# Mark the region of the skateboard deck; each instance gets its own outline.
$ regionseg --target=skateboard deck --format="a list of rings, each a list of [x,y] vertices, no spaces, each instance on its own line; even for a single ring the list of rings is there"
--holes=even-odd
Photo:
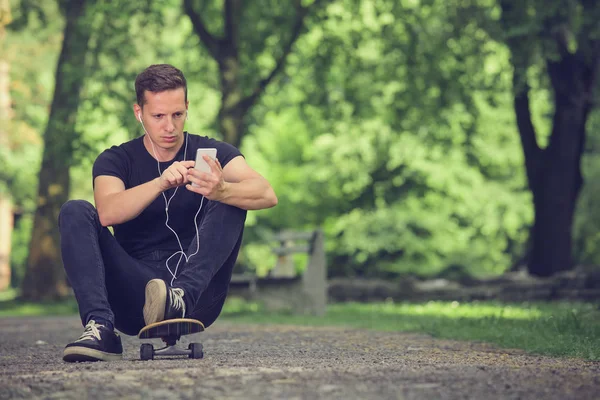
[[[138,335],[139,339],[164,338],[176,337],[177,339],[181,336],[200,332],[204,330],[204,326],[200,321],[193,319],[180,318],[176,319],[166,320],[147,325],[141,329]]]
[[[181,318],[177,319],[166,320],[150,324],[141,329],[137,336],[141,339],[150,339],[159,338],[166,343],[165,347],[155,350],[152,344],[148,343],[143,343],[140,348],[140,355],[142,360],[150,360],[157,356],[179,356],[184,355],[194,359],[203,358],[203,346],[199,343],[190,343],[187,349],[183,349],[176,346],[181,336],[200,332],[204,331],[204,326],[200,320]]]

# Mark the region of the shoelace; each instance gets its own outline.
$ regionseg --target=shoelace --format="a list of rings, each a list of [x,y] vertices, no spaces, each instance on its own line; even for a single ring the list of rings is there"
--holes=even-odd
[[[93,340],[95,337],[97,340],[101,340],[100,333],[98,329],[98,327],[103,325],[98,325],[94,320],[90,320],[86,326],[85,327],[84,333],[75,341],[89,340]]]
[[[172,288],[171,295],[172,305],[175,309],[180,310],[182,310],[182,318],[185,317],[185,303],[183,299],[184,292],[183,289],[179,288]]]

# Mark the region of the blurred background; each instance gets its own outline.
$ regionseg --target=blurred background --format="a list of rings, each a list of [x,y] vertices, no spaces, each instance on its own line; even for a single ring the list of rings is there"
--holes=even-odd
[[[600,258],[600,212],[594,199],[600,191],[600,117],[594,98],[598,88],[600,6],[593,1],[491,0],[97,0],[0,0],[0,288],[32,301],[57,300],[71,295],[62,270],[57,223],[59,207],[70,198],[92,199],[91,165],[101,150],[143,134],[132,113],[135,76],[151,63],[170,63],[181,69],[188,78],[190,109],[187,131],[220,139],[239,146],[250,164],[272,182],[280,201],[276,208],[249,213],[245,239],[237,270],[265,277],[278,262],[268,238],[282,230],[308,231],[319,228],[324,231],[328,278],[333,282],[384,282],[400,289],[403,282],[484,282],[513,273],[538,279],[579,272],[598,277]],[[586,279],[581,289],[592,301],[595,295],[584,291],[599,285]],[[306,254],[293,258],[298,271],[306,265]],[[403,296],[401,290],[382,297]]]

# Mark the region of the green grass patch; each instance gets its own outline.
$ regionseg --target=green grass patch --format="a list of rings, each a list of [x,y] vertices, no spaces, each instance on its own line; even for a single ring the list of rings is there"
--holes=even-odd
[[[13,288],[0,292],[0,317],[40,316],[61,315],[70,315],[78,313],[78,307],[74,298],[62,301],[39,303],[25,302],[18,300],[18,291]]]
[[[9,288],[0,292],[0,305],[5,302],[12,300],[16,298],[18,292],[17,290],[13,288]]]
[[[329,304],[326,316],[318,317],[267,312],[261,305],[236,298],[229,298],[224,307],[221,320],[239,323],[286,324],[317,326],[338,326],[388,331],[425,333],[440,338],[488,342],[507,348],[523,349],[533,353],[555,356],[577,357],[592,360],[600,360],[600,310],[596,304],[566,302],[509,304],[496,302],[473,302],[469,303],[447,302],[405,303],[355,303]],[[20,302],[13,296],[0,294],[0,317],[21,316],[77,315],[77,304],[73,298],[67,301],[41,304]]]
[[[61,315],[72,315],[78,313],[78,308],[75,300],[70,300],[57,302],[39,303],[23,302],[16,300],[0,301],[0,317],[42,316]]]
[[[222,318],[229,321],[249,323],[274,324],[290,324],[320,326],[343,326],[387,331],[416,332],[425,333],[440,338],[488,342],[507,348],[523,349],[533,353],[557,356],[577,357],[592,360],[600,360],[600,312],[597,305],[584,303],[559,302],[510,304],[495,302],[481,302],[461,303],[455,302],[399,303],[376,303],[372,304],[356,303],[333,304],[329,306],[325,317],[300,316],[280,313],[276,314],[266,312],[257,304],[244,302],[238,299],[229,299],[224,309]]]

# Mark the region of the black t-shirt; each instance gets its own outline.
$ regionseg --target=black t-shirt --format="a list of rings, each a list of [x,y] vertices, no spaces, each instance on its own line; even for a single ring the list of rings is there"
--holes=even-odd
[[[136,257],[157,250],[178,251],[179,247],[175,235],[166,227],[165,200],[160,194],[142,213],[135,218],[122,224],[113,226],[115,238],[129,254]],[[159,176],[157,161],[146,149],[143,142],[143,135],[135,139],[117,146],[113,146],[100,154],[94,163],[92,172],[94,180],[97,176],[107,175],[116,177],[123,180],[126,190],[152,180]],[[184,250],[189,246],[196,233],[194,218],[200,206],[202,196],[192,192],[181,185],[171,200],[168,207],[169,225],[178,235]],[[183,145],[172,161],[160,162],[160,171],[164,172],[174,161],[195,160],[197,148],[216,148],[219,161],[223,167],[234,158],[242,155],[237,148],[227,143],[203,136],[194,135],[186,133],[188,143]],[[199,222],[209,201],[204,199],[201,212],[197,220]],[[164,192],[168,201],[171,197],[175,189]]]

